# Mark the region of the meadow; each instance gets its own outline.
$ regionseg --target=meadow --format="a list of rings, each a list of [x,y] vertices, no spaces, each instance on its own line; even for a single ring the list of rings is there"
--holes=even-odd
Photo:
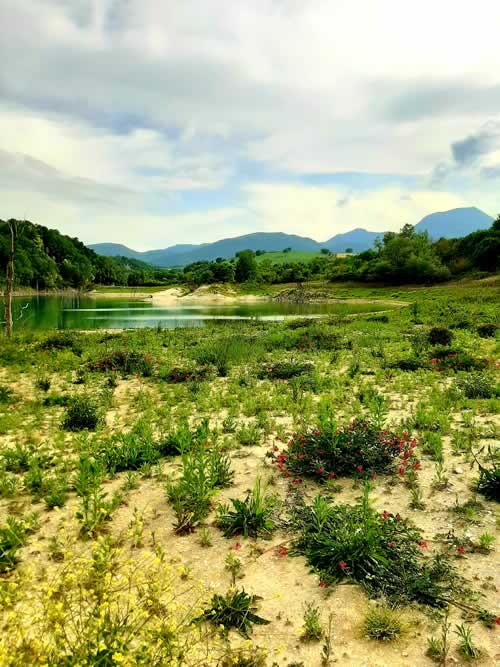
[[[125,665],[315,666],[496,664],[498,657],[498,503],[500,496],[498,286],[472,284],[408,289],[335,288],[335,297],[401,299],[407,305],[385,312],[336,315],[317,320],[211,322],[202,328],[166,329],[159,327],[110,332],[44,331],[18,332],[0,346],[0,665],[100,666]]]

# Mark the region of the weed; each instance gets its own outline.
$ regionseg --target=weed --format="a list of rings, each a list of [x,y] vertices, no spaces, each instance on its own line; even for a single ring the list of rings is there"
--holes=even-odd
[[[228,552],[225,559],[225,569],[229,571],[231,575],[232,579],[232,586],[234,587],[236,584],[236,579],[241,576],[242,566],[241,560],[234,556],[233,552]]]
[[[240,428],[237,433],[237,438],[239,443],[244,446],[254,446],[259,444],[261,436],[260,430],[255,423],[248,423]]]
[[[321,663],[322,667],[330,667],[333,661],[333,640],[334,636],[333,631],[333,627],[334,615],[330,612],[328,619],[328,624],[326,632],[324,634],[324,642],[322,647],[321,658]]]
[[[312,602],[306,602],[305,605],[303,619],[304,623],[301,638],[304,641],[319,641],[323,634],[320,617],[319,607]]]
[[[483,338],[495,337],[497,331],[499,327],[498,324],[492,323],[487,323],[478,326],[477,331],[478,335]]]
[[[448,613],[446,612],[441,625],[441,636],[440,638],[432,636],[427,639],[427,655],[434,661],[438,663],[441,667],[445,667],[449,650],[449,641],[448,637],[450,628],[450,624],[448,621]]]
[[[0,385],[0,404],[10,404],[15,402],[16,398],[14,394],[10,388],[3,386],[5,385]]]
[[[221,628],[226,635],[233,628],[238,631],[241,635],[247,638],[253,625],[266,625],[270,622],[256,614],[257,608],[256,603],[259,598],[254,595],[249,595],[243,590],[229,590],[224,596],[219,594],[213,595],[209,607],[197,618],[192,622],[199,622],[203,621],[208,622],[216,627]]]
[[[119,372],[123,375],[137,374],[146,377],[150,377],[154,374],[155,365],[151,355],[135,351],[123,350],[118,350],[96,361],[90,363],[89,370],[104,372]]]
[[[28,535],[36,529],[37,525],[37,516],[33,514],[24,519],[19,520],[12,516],[7,516],[4,525],[0,525],[0,574],[8,572],[14,568],[18,561],[18,551],[25,543]]]
[[[472,632],[470,627],[464,624],[456,625],[455,632],[459,639],[459,650],[463,657],[467,659],[476,659],[480,657],[481,653],[480,649],[475,646],[472,637]]]
[[[498,391],[491,377],[483,372],[477,372],[475,373],[470,373],[461,377],[457,380],[456,385],[460,392],[468,399],[486,399],[491,398],[497,395]]]
[[[199,541],[201,547],[206,548],[210,547],[213,545],[209,529],[205,527],[201,529]]]
[[[274,523],[272,516],[276,506],[276,498],[266,493],[265,489],[261,488],[261,480],[257,479],[253,488],[243,501],[236,499],[231,499],[232,509],[228,504],[220,505],[217,509],[217,524],[227,538],[239,534],[255,537],[259,535],[267,536],[274,530]]]
[[[37,388],[44,392],[48,392],[51,386],[51,379],[46,376],[41,376],[36,380],[35,384],[36,388]]]
[[[476,485],[476,490],[487,499],[500,502],[500,449],[494,450],[490,448],[488,450],[488,459],[486,464],[479,462],[476,454],[473,455],[479,469],[479,478]]]

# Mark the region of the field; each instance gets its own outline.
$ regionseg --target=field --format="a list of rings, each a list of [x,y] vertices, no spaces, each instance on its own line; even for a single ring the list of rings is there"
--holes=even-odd
[[[213,323],[199,329],[141,329],[114,333],[38,332],[17,335],[0,346],[0,665],[134,665],[347,666],[493,664],[498,662],[498,501],[500,496],[498,287],[462,287],[389,290],[338,288],[335,296],[403,300],[409,305],[387,312],[275,323],[258,321]]]

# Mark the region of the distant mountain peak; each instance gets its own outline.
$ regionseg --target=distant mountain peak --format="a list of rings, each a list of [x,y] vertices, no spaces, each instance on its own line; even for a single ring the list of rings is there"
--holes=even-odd
[[[294,250],[314,252],[318,252],[323,248],[327,248],[333,252],[342,253],[349,247],[353,252],[358,253],[372,248],[376,239],[383,237],[384,232],[370,231],[357,226],[348,232],[337,234],[321,244],[310,238],[283,232],[255,232],[232,238],[225,238],[214,242],[197,245],[189,244],[178,244],[167,248],[140,252],[131,249],[121,244],[111,243],[96,244],[88,246],[99,254],[110,256],[120,256],[138,260],[162,267],[182,266],[199,261],[211,261],[219,257],[231,258],[238,252],[246,249],[271,251],[279,251],[289,247]],[[426,231],[432,239],[462,237],[481,229],[485,229],[491,226],[493,219],[476,207],[463,207],[435,213],[426,216],[414,226],[417,232]]]

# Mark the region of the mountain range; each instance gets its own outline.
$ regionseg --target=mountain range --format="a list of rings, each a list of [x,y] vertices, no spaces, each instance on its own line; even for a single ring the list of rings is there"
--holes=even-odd
[[[372,248],[376,239],[382,237],[385,232],[372,232],[359,227],[348,232],[335,235],[322,243],[306,237],[278,232],[260,232],[198,245],[180,244],[162,249],[139,252],[117,243],[100,243],[87,246],[99,254],[112,257],[119,256],[135,259],[160,267],[182,266],[199,261],[233,257],[237,252],[247,249],[271,251],[280,251],[286,248],[302,251],[318,252],[324,247],[333,252],[345,252],[347,248],[356,253]],[[493,219],[482,211],[474,207],[468,207],[430,214],[415,225],[415,231],[420,232],[426,231],[432,239],[447,238],[459,238],[480,229],[486,229],[491,226]]]

